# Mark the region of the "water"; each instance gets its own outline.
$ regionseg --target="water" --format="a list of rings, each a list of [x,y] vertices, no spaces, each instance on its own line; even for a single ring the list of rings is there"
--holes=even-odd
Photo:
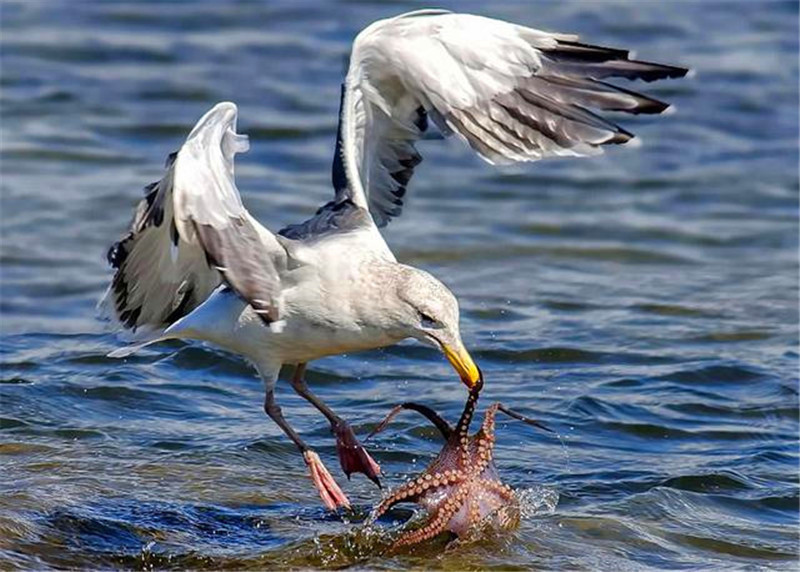
[[[650,92],[678,105],[673,116],[623,121],[645,144],[585,160],[560,160],[499,172],[482,163],[456,143],[425,142],[410,206],[386,234],[400,259],[431,271],[451,286],[462,302],[464,339],[487,376],[484,404],[499,399],[555,428],[565,442],[513,420],[498,426],[497,460],[504,479],[519,489],[555,489],[560,499],[554,514],[525,520],[518,532],[444,550],[440,543],[390,557],[380,555],[381,540],[352,529],[380,496],[360,474],[350,483],[334,472],[359,510],[345,519],[323,511],[292,445],[261,412],[261,385],[244,361],[213,349],[176,343],[157,346],[123,362],[104,357],[121,342],[94,318],[94,306],[109,278],[103,251],[125,228],[142,186],[160,177],[162,163],[206,108],[223,99],[240,105],[240,130],[251,135],[252,151],[238,158],[237,175],[248,208],[271,229],[299,220],[327,199],[339,88],[351,39],[369,21],[420,6],[408,3],[171,3],[7,2],[2,5],[2,383],[0,387],[0,567],[247,568],[357,565],[372,568],[795,568],[798,555],[797,225],[798,11],[796,3],[704,2],[478,3],[461,8],[552,30],[581,33],[590,42],[638,49],[639,57],[692,66],[697,77],[650,86]],[[363,436],[395,403],[413,395],[455,419],[466,395],[445,361],[434,350],[407,343],[390,349],[324,360],[310,365],[309,382]],[[393,485],[425,466],[441,445],[423,420],[408,413],[372,443],[372,450]],[[334,469],[334,443],[323,419],[282,384],[279,397],[288,417]],[[387,527],[412,514],[398,508]]]

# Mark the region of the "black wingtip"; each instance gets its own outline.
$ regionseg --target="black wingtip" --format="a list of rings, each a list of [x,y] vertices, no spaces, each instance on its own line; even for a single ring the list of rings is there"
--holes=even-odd
[[[600,85],[617,92],[629,95],[636,100],[636,107],[613,108],[609,107],[608,111],[620,111],[636,115],[639,114],[660,114],[670,107],[670,104],[641,93],[609,83],[598,80],[592,80],[592,83]]]
[[[559,57],[583,61],[593,61],[598,62],[607,61],[610,59],[627,59],[629,55],[629,51],[623,49],[611,48],[603,46],[586,44],[581,42],[565,40],[557,40],[557,49],[547,51]]]
[[[684,77],[690,72],[688,68],[629,58],[630,54],[625,50],[562,40],[558,40],[555,47],[542,50],[548,59],[555,63],[562,71],[568,75],[576,74],[597,79],[608,77],[621,77],[633,80],[640,79],[646,82],[650,82],[668,78],[673,79]]]
[[[650,98],[643,102],[635,108],[627,111],[630,113],[635,114],[645,114],[652,115],[661,114],[670,107],[670,104],[654,99]]]
[[[682,67],[637,60],[628,60],[634,63],[647,67],[640,72],[637,78],[649,83],[655,81],[663,79],[677,79],[688,75],[691,69]]]
[[[609,138],[602,142],[602,145],[611,144],[615,145],[619,145],[627,143],[632,140],[635,136],[634,134],[618,126],[616,133],[615,131]]]

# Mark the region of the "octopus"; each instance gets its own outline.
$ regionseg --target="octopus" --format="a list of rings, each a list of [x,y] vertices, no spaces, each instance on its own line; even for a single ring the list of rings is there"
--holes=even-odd
[[[459,538],[486,525],[498,530],[509,530],[517,527],[519,522],[519,501],[513,489],[501,481],[493,459],[495,418],[498,411],[547,431],[552,431],[539,422],[516,413],[498,402],[489,407],[479,430],[470,437],[469,430],[481,388],[477,386],[471,390],[460,418],[455,428],[429,407],[411,402],[396,406],[369,436],[381,432],[399,412],[405,409],[417,411],[429,419],[443,435],[446,441],[440,453],[421,474],[390,492],[375,508],[368,522],[373,523],[398,502],[415,502],[427,510],[427,519],[420,528],[404,532],[392,545],[392,549],[413,545],[432,539],[447,530]]]

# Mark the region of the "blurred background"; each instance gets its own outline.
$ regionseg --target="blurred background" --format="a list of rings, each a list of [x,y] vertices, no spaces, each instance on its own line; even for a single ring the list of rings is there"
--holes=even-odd
[[[464,340],[487,376],[484,404],[500,399],[554,427],[558,439],[513,421],[498,425],[497,463],[506,481],[537,496],[556,493],[559,506],[524,522],[514,534],[444,551],[441,544],[388,558],[375,548],[381,542],[350,530],[380,495],[360,474],[349,482],[333,471],[359,509],[347,519],[324,512],[295,449],[263,413],[261,384],[244,360],[201,345],[161,344],[123,362],[104,357],[122,343],[93,310],[111,276],[104,259],[106,248],[125,230],[144,184],[160,179],[165,156],[178,147],[196,120],[217,101],[234,100],[240,108],[239,131],[251,135],[251,151],[237,157],[237,180],[247,208],[270,229],[304,219],[332,195],[329,179],[341,82],[353,36],[371,21],[426,6],[416,2],[4,2],[0,7],[0,225],[0,353],[0,567],[243,568],[329,566],[460,568],[795,568],[798,555],[798,6],[796,2],[442,2],[438,4],[547,30],[581,34],[583,41],[636,50],[638,58],[692,67],[695,78],[634,86],[676,105],[672,116],[615,118],[643,139],[639,148],[614,148],[597,158],[548,161],[500,172],[483,163],[457,142],[426,142],[405,213],[385,234],[400,260],[423,267],[445,281],[461,299]],[[384,350],[311,363],[308,380],[363,435],[396,403],[412,395],[454,419],[463,404],[464,391],[437,351],[410,343]],[[371,443],[391,486],[425,466],[441,446],[433,430],[409,414]],[[286,414],[329,464],[338,469],[327,422],[282,383],[278,395]]]

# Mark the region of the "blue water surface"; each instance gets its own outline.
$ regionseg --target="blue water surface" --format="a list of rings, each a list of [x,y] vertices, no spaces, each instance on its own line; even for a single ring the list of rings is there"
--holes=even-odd
[[[262,568],[277,567],[635,569],[795,569],[798,557],[798,9],[797,2],[444,2],[445,6],[581,36],[588,42],[635,49],[640,58],[692,67],[695,77],[643,86],[649,93],[676,103],[671,116],[617,118],[644,143],[588,159],[553,160],[499,171],[456,142],[425,141],[405,214],[385,232],[399,259],[426,269],[447,283],[460,298],[464,339],[487,376],[484,401],[501,400],[553,427],[560,439],[512,421],[498,425],[497,463],[505,481],[519,488],[544,487],[560,495],[555,513],[525,520],[517,532],[443,550],[441,543],[390,556],[355,526],[381,494],[359,474],[349,483],[338,471],[332,438],[325,420],[281,382],[278,395],[286,415],[334,471],[357,509],[347,516],[324,512],[295,448],[262,413],[262,385],[245,361],[212,348],[182,343],[160,344],[124,361],[105,356],[123,343],[93,309],[110,279],[104,250],[124,231],[144,185],[161,177],[164,158],[178,146],[198,117],[217,101],[232,100],[240,107],[239,129],[251,137],[251,151],[237,158],[237,181],[248,209],[271,230],[301,220],[332,195],[329,178],[341,84],[351,40],[370,21],[425,6],[415,2],[80,2],[8,1],[0,5],[1,258],[0,287],[0,568]],[[309,365],[308,382],[363,435],[393,406],[411,396],[454,418],[466,393],[436,350],[408,343],[384,350],[326,359]],[[424,422],[408,414],[370,443],[392,486],[425,466],[442,444]]]

